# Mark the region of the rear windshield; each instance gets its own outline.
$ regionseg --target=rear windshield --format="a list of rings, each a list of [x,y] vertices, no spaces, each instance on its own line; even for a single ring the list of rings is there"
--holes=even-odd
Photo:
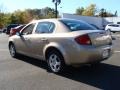
[[[65,25],[72,31],[86,30],[96,30],[96,28],[84,22],[75,20],[59,20]]]

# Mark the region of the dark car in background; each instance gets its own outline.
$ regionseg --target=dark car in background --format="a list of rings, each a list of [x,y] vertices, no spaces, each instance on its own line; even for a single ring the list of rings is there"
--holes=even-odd
[[[19,25],[19,26],[12,28],[11,28],[9,36],[13,36],[14,35],[22,29],[25,25]]]
[[[0,34],[2,31],[2,29],[0,29]]]
[[[5,33],[6,33],[7,29],[5,28],[3,28],[2,32]]]
[[[10,34],[11,27],[12,28],[19,26],[19,24],[9,24],[6,28],[6,34]]]

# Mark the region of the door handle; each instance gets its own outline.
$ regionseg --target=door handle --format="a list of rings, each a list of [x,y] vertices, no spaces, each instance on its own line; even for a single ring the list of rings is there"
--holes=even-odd
[[[40,39],[43,41],[47,41],[47,39],[45,38]]]

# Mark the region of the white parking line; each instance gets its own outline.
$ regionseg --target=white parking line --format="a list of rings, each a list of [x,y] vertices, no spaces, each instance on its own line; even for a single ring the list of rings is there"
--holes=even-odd
[[[116,53],[120,53],[120,51],[113,51]]]

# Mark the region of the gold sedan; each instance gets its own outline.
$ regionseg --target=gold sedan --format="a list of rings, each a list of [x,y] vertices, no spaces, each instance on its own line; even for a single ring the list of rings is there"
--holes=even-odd
[[[31,22],[24,27],[20,32],[13,36],[9,38],[9,50],[12,57],[17,57],[18,53],[23,54],[38,59],[47,61],[48,65],[48,66],[52,72],[57,73],[61,72],[64,68],[65,65],[74,65],[87,64],[91,63],[98,62],[108,59],[112,54],[112,42],[111,37],[106,31],[102,30],[98,30],[94,27],[90,25],[85,22],[76,20],[68,19],[45,19],[41,20],[36,20]]]

